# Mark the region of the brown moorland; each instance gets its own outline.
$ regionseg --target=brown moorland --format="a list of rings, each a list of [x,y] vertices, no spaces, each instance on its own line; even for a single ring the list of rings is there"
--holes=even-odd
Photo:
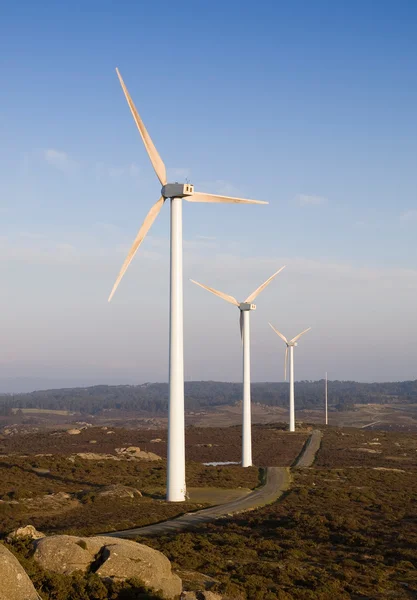
[[[402,472],[366,468],[312,469],[299,470],[296,474],[293,486],[282,501],[247,514],[237,515],[232,519],[207,524],[199,530],[160,538],[144,538],[140,540],[164,552],[177,568],[186,571],[196,571],[213,578],[213,591],[217,591],[229,599],[284,600],[376,599],[393,598],[405,600],[417,597],[417,472],[410,470]],[[190,573],[190,586],[194,578]]]
[[[362,467],[395,468],[404,470],[417,468],[417,436],[410,433],[406,433],[379,431],[372,431],[350,428],[335,429],[329,428],[323,438],[320,451],[314,467]]]
[[[24,435],[4,436],[0,441],[0,454],[28,454],[51,453],[55,455],[64,455],[87,452],[116,454],[115,448],[137,446],[146,451],[155,453],[166,458],[166,449],[167,429],[140,429],[136,430],[120,428],[109,429],[90,427],[83,430],[77,435],[71,435],[62,430],[49,433],[44,432]],[[186,459],[190,461],[203,462],[228,461],[241,461],[241,426],[205,428],[186,427]],[[253,461],[258,466],[289,466],[300,451],[308,435],[308,431],[302,431],[291,434],[285,431],[285,425],[275,424],[253,426]],[[150,440],[161,440],[156,442]]]
[[[117,452],[117,448],[136,446],[164,456],[166,452],[166,430],[158,431],[88,428],[75,435],[64,432],[57,432],[11,436],[1,440],[3,453],[0,457],[0,528],[3,535],[19,526],[30,524],[47,533],[78,533],[84,535],[139,526],[161,521],[200,508],[201,504],[191,502],[172,504],[164,501],[166,473],[166,460],[152,461],[129,459]],[[252,489],[259,485],[261,473],[256,467],[244,469],[237,465],[223,466],[204,466],[200,461],[239,460],[241,448],[241,436],[240,427],[207,429],[187,428],[187,487],[238,488]],[[279,427],[254,427],[254,454],[267,464],[290,465],[300,452],[308,433],[302,432],[290,435]],[[108,487],[116,484],[132,489],[124,497],[103,494]],[[90,459],[80,457],[78,453],[90,455]],[[141,492],[141,498],[134,490]]]

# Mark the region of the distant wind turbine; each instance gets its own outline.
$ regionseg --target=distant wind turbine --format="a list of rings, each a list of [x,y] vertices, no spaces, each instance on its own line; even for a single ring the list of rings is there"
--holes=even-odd
[[[290,432],[295,432],[295,414],[294,391],[294,362],[293,353],[294,347],[298,345],[297,340],[305,333],[309,331],[312,328],[310,327],[306,329],[290,340],[288,341],[286,337],[280,332],[270,323],[269,324],[270,326],[280,338],[284,341],[286,345],[284,367],[284,377],[286,381],[287,375],[288,349],[289,349],[290,359],[290,424],[289,428]]]
[[[252,465],[251,419],[251,400],[250,377],[250,311],[256,309],[256,305],[251,303],[286,266],[283,266],[269,278],[242,302],[238,302],[234,297],[204,285],[196,281],[190,280],[195,284],[234,305],[239,308],[240,314],[240,329],[243,348],[243,399],[242,434],[242,467],[248,467]]]
[[[325,374],[325,424],[328,425],[328,384],[327,371]]]
[[[170,264],[170,319],[169,364],[169,405],[168,428],[167,477],[167,501],[184,501],[186,496],[185,471],[184,403],[183,326],[182,221],[182,199],[192,202],[257,204],[269,204],[266,202],[194,192],[194,186],[188,183],[167,183],[166,168],[140,117],[118,70],[116,70],[120,83],[145,147],[157,176],[162,186],[161,196],[148,213],[123,264],[109,297],[110,301],[129,265],[167,199],[170,199],[171,209]],[[185,137],[177,141],[187,143],[186,131]]]

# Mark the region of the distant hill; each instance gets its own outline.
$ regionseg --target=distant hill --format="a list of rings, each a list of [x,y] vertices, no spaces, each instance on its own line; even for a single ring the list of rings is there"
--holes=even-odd
[[[161,414],[167,412],[168,396],[168,383],[147,383],[140,385],[98,385],[86,387],[55,389],[25,393],[0,395],[0,412],[6,415],[11,408],[37,408],[61,410],[68,410],[85,414],[97,414],[106,409],[117,409],[147,413]],[[329,405],[339,410],[348,410],[355,404],[376,403],[380,404],[397,403],[417,403],[417,380],[412,381],[381,383],[359,383],[351,381],[329,381]],[[186,410],[206,409],[223,405],[232,405],[241,400],[242,385],[238,383],[199,381],[201,382],[185,382]],[[288,383],[265,383],[252,383],[252,402],[272,406],[288,406]],[[296,403],[298,408],[312,409],[323,405],[324,380],[318,381],[301,381],[296,383]]]

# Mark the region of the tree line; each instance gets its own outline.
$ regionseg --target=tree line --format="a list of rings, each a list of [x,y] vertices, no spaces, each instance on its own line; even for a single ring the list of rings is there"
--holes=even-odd
[[[39,391],[28,393],[0,395],[0,413],[4,415],[17,408],[31,408],[55,410],[67,410],[83,414],[98,414],[105,410],[115,409],[155,414],[167,412],[169,389],[167,383],[147,383],[140,385],[98,385],[89,387],[69,388]],[[335,380],[328,383],[329,407],[336,410],[348,410],[355,404],[376,403],[380,404],[397,403],[417,403],[417,380],[411,381],[379,383],[365,383]],[[185,402],[187,411],[198,411],[224,405],[232,405],[242,400],[242,385],[238,383],[207,381],[185,382]],[[270,406],[286,407],[288,403],[288,383],[282,382],[252,383],[252,402]],[[314,409],[322,406],[324,399],[324,380],[317,381],[301,381],[296,383],[296,404],[298,409]]]

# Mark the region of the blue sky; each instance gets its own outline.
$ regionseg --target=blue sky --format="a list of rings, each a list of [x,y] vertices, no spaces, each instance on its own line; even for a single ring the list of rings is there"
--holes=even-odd
[[[2,339],[0,354],[0,378],[27,376],[78,382],[167,380],[168,257],[169,209],[166,205],[110,305],[106,299],[126,252],[151,204],[159,197],[159,185],[141,143],[114,71],[118,66],[173,180],[188,177],[199,190],[269,200],[267,207],[188,205],[184,206],[185,328],[186,378],[239,380],[241,367],[239,335],[233,308],[187,283],[189,276],[242,298],[284,263],[288,267],[260,297],[252,320],[253,380],[282,380],[283,343],[268,329],[268,319],[291,337],[307,326],[313,327],[297,349],[296,378],[319,379],[327,369],[331,378],[371,381],[416,378],[417,208],[417,5],[413,2],[250,2],[159,2],[11,3],[2,5],[0,19],[0,59],[3,73],[0,118],[0,252]]]

